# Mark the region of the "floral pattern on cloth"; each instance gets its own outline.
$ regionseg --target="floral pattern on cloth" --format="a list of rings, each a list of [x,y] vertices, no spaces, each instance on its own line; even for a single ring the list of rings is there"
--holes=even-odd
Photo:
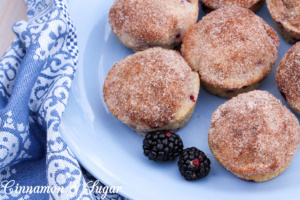
[[[94,178],[79,166],[78,162],[59,133],[59,126],[61,122],[61,118],[66,106],[70,88],[75,72],[78,59],[78,54],[76,32],[68,12],[66,0],[26,0],[28,20],[17,22],[13,27],[16,37],[10,48],[0,60],[0,170],[0,199],[105,199],[125,199],[117,194],[102,194],[91,192],[87,183]],[[63,188],[63,191],[46,193],[40,191],[20,192],[23,186],[28,186],[38,190],[42,186]]]

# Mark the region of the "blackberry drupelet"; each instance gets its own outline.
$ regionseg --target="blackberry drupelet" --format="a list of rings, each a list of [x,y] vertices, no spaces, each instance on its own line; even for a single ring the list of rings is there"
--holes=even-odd
[[[209,173],[210,169],[210,161],[204,153],[200,150],[194,147],[192,147],[184,150],[183,151],[179,158],[178,164],[179,170],[182,176],[187,180],[196,180],[204,177]]]
[[[179,156],[182,152],[183,148],[183,143],[181,139],[176,133],[172,133],[165,131],[159,131],[155,132],[151,132],[146,135],[144,139],[143,144],[144,155],[148,157],[150,159],[148,160],[161,161],[167,161],[172,160]]]

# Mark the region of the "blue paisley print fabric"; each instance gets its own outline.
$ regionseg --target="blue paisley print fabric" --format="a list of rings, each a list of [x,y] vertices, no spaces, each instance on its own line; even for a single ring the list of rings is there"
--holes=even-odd
[[[90,190],[88,183],[96,180],[82,168],[60,135],[59,130],[62,114],[65,109],[72,81],[75,73],[78,57],[76,33],[67,9],[67,2],[63,0],[25,0],[28,10],[28,20],[17,22],[13,27],[16,37],[10,48],[0,60],[0,181],[1,185],[0,194],[0,199],[17,199],[21,200],[32,199],[125,199],[115,193],[104,195],[100,193],[95,193]],[[46,192],[39,191],[43,185],[49,188],[63,188],[63,190]],[[24,187],[21,192],[22,186],[30,186],[31,190],[24,191]],[[99,186],[104,187],[100,182]]]

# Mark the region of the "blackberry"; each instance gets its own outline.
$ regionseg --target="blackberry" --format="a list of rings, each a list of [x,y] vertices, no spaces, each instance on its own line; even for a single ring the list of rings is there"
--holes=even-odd
[[[209,173],[210,169],[210,161],[204,153],[200,150],[194,147],[192,147],[184,150],[183,151],[179,158],[178,164],[179,170],[182,176],[187,180],[196,180],[204,177]]]
[[[176,133],[172,133],[165,131],[159,131],[155,132],[151,132],[146,135],[144,139],[143,144],[144,155],[148,157],[150,159],[148,160],[161,161],[167,161],[172,160],[176,158],[182,153],[183,147],[183,143],[181,139]]]

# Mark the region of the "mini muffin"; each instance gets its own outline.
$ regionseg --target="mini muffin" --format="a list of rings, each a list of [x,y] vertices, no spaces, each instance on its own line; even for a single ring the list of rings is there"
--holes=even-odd
[[[277,59],[277,48],[279,45],[279,39],[275,31],[265,22],[248,9],[233,6],[221,8],[212,12],[207,15],[197,24],[192,26],[185,35],[181,48],[183,56],[194,71],[198,71],[200,75],[201,83],[205,89],[214,94],[222,97],[229,98],[241,93],[256,89],[260,86],[263,80],[271,71]]]
[[[113,32],[120,42],[134,51],[144,50],[153,47],[161,47],[171,49],[175,46],[181,43],[183,37],[188,28],[193,24],[195,24],[198,16],[198,0],[129,0],[115,0],[109,12],[109,22]]]
[[[286,41],[293,44],[300,40],[300,0],[267,0],[267,6],[275,24],[280,33]]]
[[[280,92],[287,103],[292,109],[300,115],[300,42],[298,42],[286,53],[280,62],[276,72],[276,80],[277,86]]]
[[[200,84],[199,75],[191,69],[178,52],[176,51],[159,48],[153,48],[130,55],[121,61],[115,64],[109,72],[105,80],[103,89],[104,99],[109,109],[114,116],[133,129],[138,133],[144,135],[149,132],[160,130],[167,130],[173,132],[178,130],[184,126],[189,120],[193,113],[200,88]]]
[[[208,140],[209,146],[214,156],[218,162],[235,175],[245,180],[260,182],[269,180],[277,176],[285,170],[291,162],[300,142],[300,130],[297,118],[292,114],[290,110],[283,106],[279,100],[269,93],[265,91],[257,91],[259,90],[241,94],[228,101],[219,107],[213,114],[211,122],[211,128],[209,131]]]
[[[251,10],[254,12],[258,10],[264,5],[265,1],[266,0],[198,0],[202,3],[202,7],[205,12],[210,12],[219,8],[229,6],[237,6],[250,9]]]

